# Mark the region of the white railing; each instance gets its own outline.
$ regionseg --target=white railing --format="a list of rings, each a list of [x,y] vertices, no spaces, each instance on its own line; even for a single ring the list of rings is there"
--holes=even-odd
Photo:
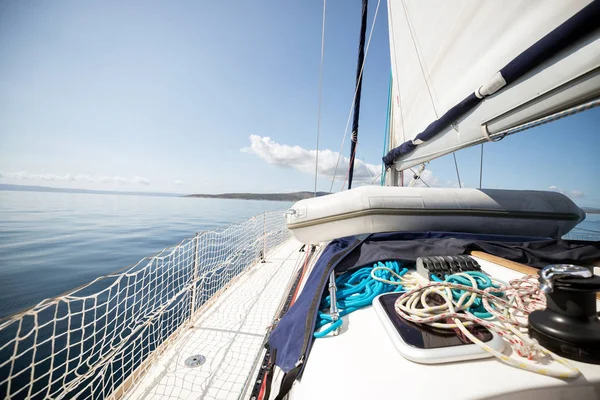
[[[201,233],[119,272],[101,277],[90,283],[58,297],[46,300],[35,306],[0,322],[0,398],[76,398],[81,399],[118,398],[139,379],[155,357],[164,350],[170,341],[204,304],[219,293],[232,279],[251,266],[259,262],[271,251],[290,237],[283,212],[272,212],[259,215],[243,222],[226,228]]]

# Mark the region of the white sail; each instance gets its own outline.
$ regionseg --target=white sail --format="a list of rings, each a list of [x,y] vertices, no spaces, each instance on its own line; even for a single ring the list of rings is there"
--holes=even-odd
[[[424,0],[388,0],[392,72],[393,76],[391,142],[392,148],[412,139],[445,113],[483,85],[501,83],[502,79],[490,80],[502,68],[513,59],[588,5],[590,0],[521,0],[499,1],[456,0],[448,1]],[[487,136],[529,122],[600,96],[600,34],[597,30],[540,65],[512,84],[487,98],[470,112],[429,140],[418,144],[414,150],[396,159],[396,169],[401,170],[462,148],[489,140]]]

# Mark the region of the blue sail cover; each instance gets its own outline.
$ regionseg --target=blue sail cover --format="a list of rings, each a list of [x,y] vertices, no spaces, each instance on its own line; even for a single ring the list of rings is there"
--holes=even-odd
[[[530,71],[575,43],[600,28],[600,0],[595,0],[528,48],[507,64],[486,84],[453,107],[412,139],[391,150],[383,159],[386,169],[391,167],[397,159],[404,157],[416,149],[418,145],[434,138],[453,123],[473,110],[487,97],[505,88],[522,77]]]

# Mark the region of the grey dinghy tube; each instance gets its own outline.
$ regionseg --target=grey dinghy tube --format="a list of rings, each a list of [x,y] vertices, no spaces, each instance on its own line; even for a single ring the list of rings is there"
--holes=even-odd
[[[287,226],[298,240],[306,244],[315,244],[351,235],[382,232],[409,231],[421,232],[436,231],[478,233],[558,238],[567,233],[585,218],[585,213],[566,196],[560,193],[547,191],[517,190],[432,188],[365,186],[338,193],[299,201],[287,213]]]

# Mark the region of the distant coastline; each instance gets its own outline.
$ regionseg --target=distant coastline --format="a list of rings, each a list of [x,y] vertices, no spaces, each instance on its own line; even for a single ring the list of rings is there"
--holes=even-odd
[[[189,194],[173,193],[151,192],[122,191],[76,189],[62,188],[42,186],[5,184],[0,184],[0,190],[15,191],[49,192],[68,193],[95,194],[124,195],[147,196],[172,197],[202,198],[225,199],[252,200],[279,201],[293,202],[308,198],[314,197],[314,192],[310,191],[303,191],[287,193],[233,193],[211,194]],[[594,207],[580,207],[588,214],[600,214],[600,208]],[[328,192],[317,192],[317,196],[323,196],[329,194]]]
[[[43,186],[24,185],[0,184],[0,190],[13,191],[21,191],[44,192],[67,193],[92,194],[128,195],[145,196],[177,197],[183,196],[182,194],[172,193],[150,192],[124,191],[95,190],[81,189],[60,188]]]
[[[314,197],[314,192],[304,191],[299,192],[285,193],[234,193],[212,194],[194,194],[183,196],[186,197],[205,198],[228,199],[253,200],[278,201],[296,201],[308,198]],[[330,193],[325,192],[317,192],[317,196],[323,196]]]
[[[95,190],[87,189],[79,189],[63,188],[44,186],[5,184],[0,184],[0,190],[11,191],[44,192],[67,193],[90,194],[125,195],[146,196],[173,197],[186,197],[207,198],[228,199],[251,200],[284,201],[296,201],[314,196],[314,192],[305,191],[289,193],[235,193],[213,194],[190,194],[172,193],[150,192],[126,191]],[[327,192],[317,192],[317,196],[322,196],[328,194]]]

